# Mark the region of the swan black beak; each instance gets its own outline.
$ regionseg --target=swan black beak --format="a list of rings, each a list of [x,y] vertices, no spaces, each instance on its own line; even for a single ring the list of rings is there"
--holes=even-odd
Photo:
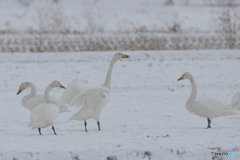
[[[177,81],[185,79],[184,78],[184,76],[181,76]]]
[[[128,55],[124,55],[126,56],[122,58],[130,58],[130,56]]]
[[[119,54],[123,57],[121,58],[129,58],[130,56],[129,55],[121,54]]]
[[[67,89],[61,84],[60,84],[60,88]]]
[[[22,91],[22,89],[20,87],[19,90],[17,93],[17,95],[21,93]]]

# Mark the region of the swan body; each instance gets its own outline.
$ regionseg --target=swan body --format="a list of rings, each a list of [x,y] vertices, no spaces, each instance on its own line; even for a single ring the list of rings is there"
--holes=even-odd
[[[232,106],[236,109],[240,110],[240,91],[236,92],[232,98],[231,103]]]
[[[67,88],[62,95],[60,99],[61,106],[62,105],[66,105],[71,106],[70,103],[70,102],[75,96],[84,91],[88,90],[87,85],[86,87],[82,79],[76,79],[69,83],[69,86],[68,84]]]
[[[100,128],[100,116],[102,112],[102,110],[108,102],[109,98],[110,87],[112,72],[114,65],[117,61],[122,59],[123,58],[129,58],[129,56],[121,53],[115,53],[110,63],[106,77],[105,81],[102,87],[98,87],[89,89],[78,94],[70,101],[70,106],[82,106],[79,111],[69,118],[69,120],[75,120],[84,121],[85,129],[86,133],[87,132],[86,125],[87,127],[87,123],[86,121],[91,118],[95,119],[97,121],[98,129],[98,130],[102,130]]]
[[[56,119],[58,115],[59,111],[59,107],[56,105],[52,103],[44,103],[46,104],[41,104],[34,108],[31,113],[29,126],[32,126],[34,128],[45,128],[49,126],[49,125],[53,126]]]
[[[53,81],[53,82],[49,84],[44,93],[45,103],[41,104],[37,106],[31,111],[29,127],[30,126],[34,128],[38,128],[40,136],[41,134],[41,128],[45,128],[51,125],[54,133],[56,135],[55,129],[54,126],[54,122],[56,119],[59,113],[60,108],[59,105],[55,104],[54,100],[53,102],[49,94],[50,90],[55,87],[65,88],[61,83],[57,81]]]
[[[70,116],[69,120],[78,120],[85,121],[91,118],[96,119],[94,120],[99,121],[102,110],[107,103],[109,99],[109,90],[108,88],[103,86],[104,87],[99,87],[90,89],[78,95],[72,100],[71,101],[71,105],[74,106],[74,105],[79,106],[83,106],[80,110],[71,117]]]
[[[216,117],[222,116],[233,115],[237,115],[238,113],[229,105],[225,103],[215,99],[210,98],[206,98],[202,99],[196,101],[197,93],[197,87],[195,81],[193,77],[189,72],[185,72],[178,80],[189,79],[190,82],[192,87],[192,91],[190,96],[186,103],[186,109],[190,112],[199,116],[207,118],[208,122],[208,127],[206,128],[211,128],[211,120]]]
[[[195,101],[195,102],[190,104],[186,104],[186,107],[188,111],[194,114],[198,115],[202,117],[208,118],[211,120],[216,117],[231,115],[237,114],[237,112],[233,109],[232,109],[230,105],[227,104],[216,99],[210,98],[205,98]]]
[[[29,87],[31,88],[31,92],[27,95],[22,98],[21,102],[23,106],[24,107],[29,110],[32,111],[33,109],[34,108],[40,104],[41,104],[46,102],[43,94],[38,94],[37,96],[37,91],[36,87],[33,83],[29,82],[22,82],[17,93],[17,95],[21,93],[21,92]],[[64,112],[68,112],[70,111],[68,107],[66,105],[62,104],[59,103],[59,100],[56,98],[52,96],[50,96],[52,102],[57,105],[59,106],[60,105],[60,113]]]

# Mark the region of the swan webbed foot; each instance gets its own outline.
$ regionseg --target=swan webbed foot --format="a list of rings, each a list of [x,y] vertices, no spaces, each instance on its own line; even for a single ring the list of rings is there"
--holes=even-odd
[[[54,133],[54,135],[57,135],[55,131],[54,125],[53,127],[52,125],[52,129]]]
[[[208,117],[207,122],[208,120],[208,125],[206,129],[211,128],[211,124],[210,126],[211,122],[211,121]]]
[[[39,134],[39,135],[43,135],[41,133],[41,128],[38,128]]]
[[[100,126],[100,122],[98,120],[97,123],[99,132],[101,130]]]
[[[87,123],[88,122],[84,121],[85,131],[88,132],[86,126],[87,128]]]

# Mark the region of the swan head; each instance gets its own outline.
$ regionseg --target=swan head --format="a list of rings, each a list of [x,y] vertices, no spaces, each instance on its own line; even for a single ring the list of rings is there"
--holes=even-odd
[[[55,80],[56,81],[54,81],[49,85],[52,87],[58,87],[66,89],[60,82]]]
[[[22,82],[17,93],[17,95],[20,94],[20,93],[31,85],[31,82]]]
[[[182,75],[177,81],[185,79],[191,79],[192,77],[191,73],[187,72],[183,73]]]
[[[115,52],[113,59],[114,57],[115,61],[121,60],[123,58],[129,58],[131,56],[127,55],[123,54],[124,53],[117,52],[116,54]]]

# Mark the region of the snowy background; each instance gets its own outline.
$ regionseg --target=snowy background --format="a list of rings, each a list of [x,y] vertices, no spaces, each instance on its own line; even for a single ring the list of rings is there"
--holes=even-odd
[[[173,0],[172,5],[170,0],[41,0],[0,0],[0,71],[1,97],[0,118],[0,160],[90,160],[156,160],[160,159],[237,160],[240,156],[230,157],[211,157],[209,152],[240,152],[240,115],[215,118],[212,122],[212,128],[206,130],[207,124],[207,119],[189,113],[184,106],[191,92],[191,87],[189,81],[176,81],[186,70],[192,73],[196,81],[198,89],[198,99],[209,97],[217,99],[229,104],[234,93],[240,90],[240,69],[239,6],[240,0]],[[36,86],[39,94],[43,93],[47,85],[54,80],[58,80],[66,87],[73,79],[82,78],[88,87],[97,87],[103,85],[111,57],[118,51],[130,55],[130,59],[124,59],[115,64],[113,71],[110,95],[110,100],[103,110],[101,118],[101,131],[98,131],[95,120],[88,120],[88,133],[85,132],[83,122],[73,121],[67,119],[80,109],[73,106],[72,112],[60,113],[55,124],[55,128],[58,135],[54,136],[50,127],[42,129],[43,136],[39,136],[37,129],[27,128],[30,118],[30,112],[21,105],[21,98],[30,92],[29,88],[16,96],[20,84],[25,81],[33,82]],[[59,98],[64,91],[63,89],[53,89],[50,94]]]
[[[88,120],[88,133],[85,132],[83,122],[73,121],[67,121],[69,117],[76,112],[79,108],[71,108],[72,112],[60,114],[55,125],[57,136],[53,135],[51,128],[42,129],[43,136],[39,136],[37,129],[27,128],[30,112],[21,106],[21,98],[28,93],[29,89],[23,91],[20,95],[16,95],[20,83],[24,81],[31,81],[38,87],[38,93],[43,93],[47,85],[54,80],[58,80],[65,86],[74,79],[79,78],[83,79],[88,87],[97,87],[103,84],[110,61],[114,52],[49,53],[39,54],[26,53],[0,54],[0,67],[2,75],[1,81],[2,91],[0,113],[1,122],[0,127],[0,140],[1,144],[0,151],[0,159],[57,159],[72,160],[79,159],[105,159],[109,156],[116,156],[118,160],[125,159],[133,160],[150,159],[144,153],[151,153],[152,160],[159,159],[210,159],[210,151],[234,151],[239,152],[240,146],[239,123],[240,115],[215,118],[212,122],[212,128],[206,130],[207,119],[189,113],[185,107],[185,103],[190,94],[191,88],[189,81],[176,81],[186,70],[192,73],[195,78],[198,88],[198,99],[206,97],[216,98],[229,104],[234,93],[240,90],[239,82],[240,74],[237,70],[240,66],[240,58],[239,51],[223,50],[225,51],[149,51],[123,52],[131,56],[130,59],[125,59],[116,63],[114,68],[109,102],[104,109],[101,118],[101,131],[97,130],[96,120]],[[63,92],[63,89],[53,89],[50,94],[59,98]],[[228,157],[223,159],[239,159],[239,157]]]

